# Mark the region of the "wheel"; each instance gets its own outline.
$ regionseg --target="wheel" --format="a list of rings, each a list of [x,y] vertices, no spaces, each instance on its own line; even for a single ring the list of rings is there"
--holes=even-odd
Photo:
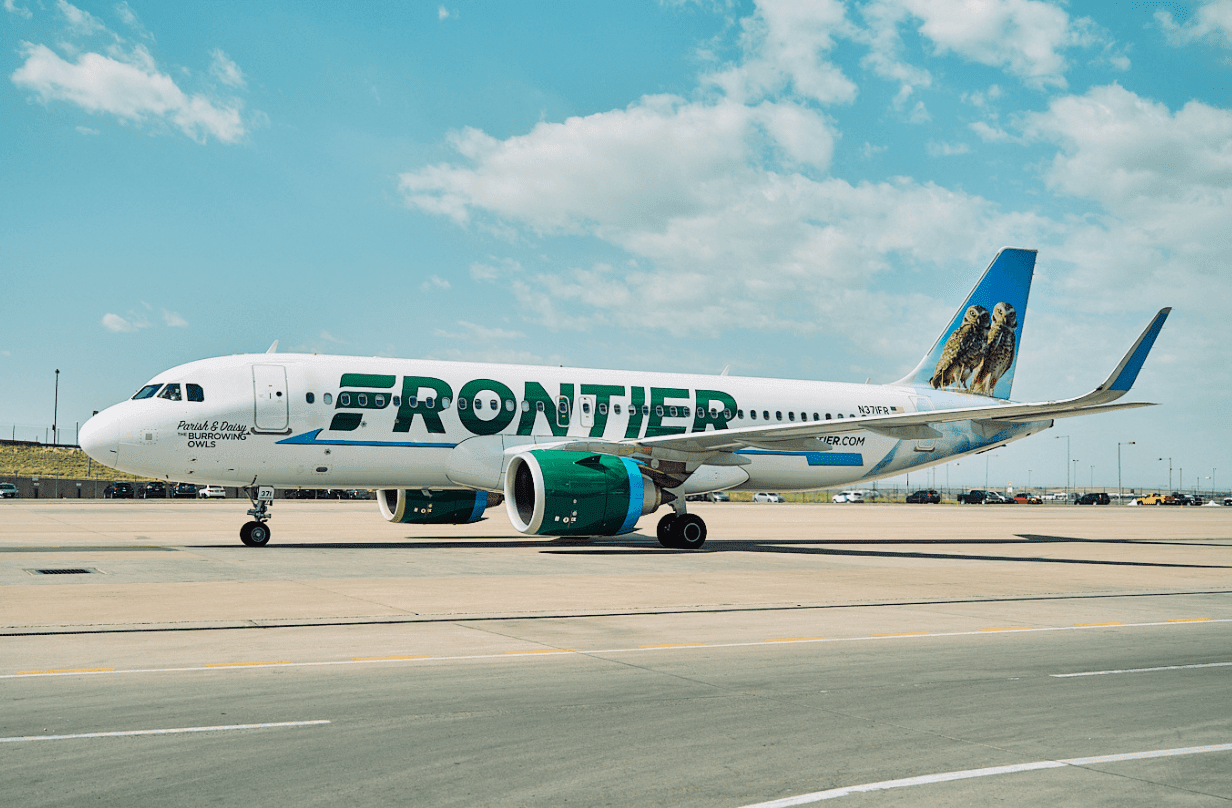
[[[674,513],[668,513],[661,518],[657,525],[657,535],[660,545],[667,548],[675,548],[676,545],[673,540],[673,534],[672,527],[673,523],[677,517]]]
[[[673,546],[677,548],[695,550],[703,546],[707,536],[707,530],[704,520],[695,514],[684,514],[676,517],[669,527],[672,534]]]
[[[262,522],[250,521],[241,528],[240,535],[241,540],[245,545],[255,547],[265,546],[269,542],[271,535],[269,527]]]

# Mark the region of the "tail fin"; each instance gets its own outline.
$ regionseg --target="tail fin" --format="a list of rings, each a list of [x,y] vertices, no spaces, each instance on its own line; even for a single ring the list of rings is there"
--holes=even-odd
[[[1002,248],[944,331],[914,370],[895,384],[931,387],[1007,399],[1010,394],[1036,256],[1036,250]]]

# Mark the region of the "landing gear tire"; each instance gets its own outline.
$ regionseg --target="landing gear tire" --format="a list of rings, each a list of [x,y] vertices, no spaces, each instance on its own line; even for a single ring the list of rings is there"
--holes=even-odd
[[[240,531],[240,538],[244,545],[254,547],[258,547],[265,546],[269,541],[271,537],[270,529],[266,524],[256,521],[250,521],[243,526]]]
[[[701,548],[707,538],[707,530],[704,520],[695,514],[684,514],[676,516],[669,529],[673,535],[674,546],[681,549],[695,550]]]
[[[666,548],[676,548],[673,539],[672,527],[677,517],[675,513],[668,513],[661,518],[657,525],[657,537],[660,544]]]

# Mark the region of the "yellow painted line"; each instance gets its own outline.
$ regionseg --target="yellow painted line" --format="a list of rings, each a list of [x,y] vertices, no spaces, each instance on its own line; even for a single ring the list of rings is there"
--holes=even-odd
[[[1198,622],[1210,621],[1213,618],[1186,618],[1182,619],[1175,619],[1169,620],[1166,622],[1173,623]]]
[[[391,656],[365,657],[354,657],[352,661],[375,661],[394,660],[431,659],[431,655],[423,655]]]
[[[1024,631],[1031,630],[1031,627],[1021,626],[1016,626],[1014,627],[1005,627],[983,628],[978,631],[988,632],[1009,631]]]
[[[1126,625],[1122,622],[1104,622],[1100,623],[1076,624],[1080,627],[1092,627],[1115,626]]]
[[[250,662],[209,663],[203,667],[212,668],[230,667],[257,666],[288,665],[293,663],[286,661],[252,661]]]
[[[538,649],[534,650],[512,650],[504,652],[510,655],[523,655],[546,654],[569,653],[577,653],[572,649]]]
[[[876,634],[873,637],[894,637],[917,636],[926,636],[931,634],[931,632],[904,632],[900,633]]]
[[[821,637],[797,637],[795,638],[778,638],[766,639],[765,642],[800,642],[821,640]]]
[[[43,674],[66,673],[106,672],[111,672],[115,670],[114,668],[105,667],[105,668],[62,669],[23,671],[16,672],[16,675],[34,675]]]
[[[704,643],[675,643],[671,644],[640,645],[639,648],[644,649],[671,648],[682,647],[701,647],[707,645]]]

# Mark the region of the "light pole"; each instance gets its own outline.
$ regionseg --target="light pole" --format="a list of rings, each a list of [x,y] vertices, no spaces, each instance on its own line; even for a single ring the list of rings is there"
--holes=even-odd
[[[1069,500],[1069,485],[1070,463],[1070,436],[1055,436],[1054,439],[1065,439],[1067,443],[1067,457],[1066,470],[1067,474],[1066,483],[1066,499]]]
[[[1129,442],[1118,442],[1117,446],[1118,454],[1118,504],[1120,504],[1122,500],[1121,462],[1121,445],[1136,445],[1136,442],[1131,441]]]
[[[1171,487],[1172,477],[1172,458],[1170,457],[1165,459],[1167,459],[1169,463],[1169,481],[1167,491],[1171,493],[1172,485]],[[1159,457],[1156,461],[1162,461],[1166,458]]]
[[[58,444],[57,430],[58,414],[58,381],[60,370],[56,368],[55,373],[55,393],[53,409],[52,442],[53,445]]]
[[[1090,467],[1090,483],[1089,490],[1093,490],[1093,470],[1094,468],[1092,464]]]
[[[1072,459],[1073,467],[1073,475],[1072,473],[1073,486],[1076,490],[1077,486],[1077,466],[1079,462],[1079,459]]]

